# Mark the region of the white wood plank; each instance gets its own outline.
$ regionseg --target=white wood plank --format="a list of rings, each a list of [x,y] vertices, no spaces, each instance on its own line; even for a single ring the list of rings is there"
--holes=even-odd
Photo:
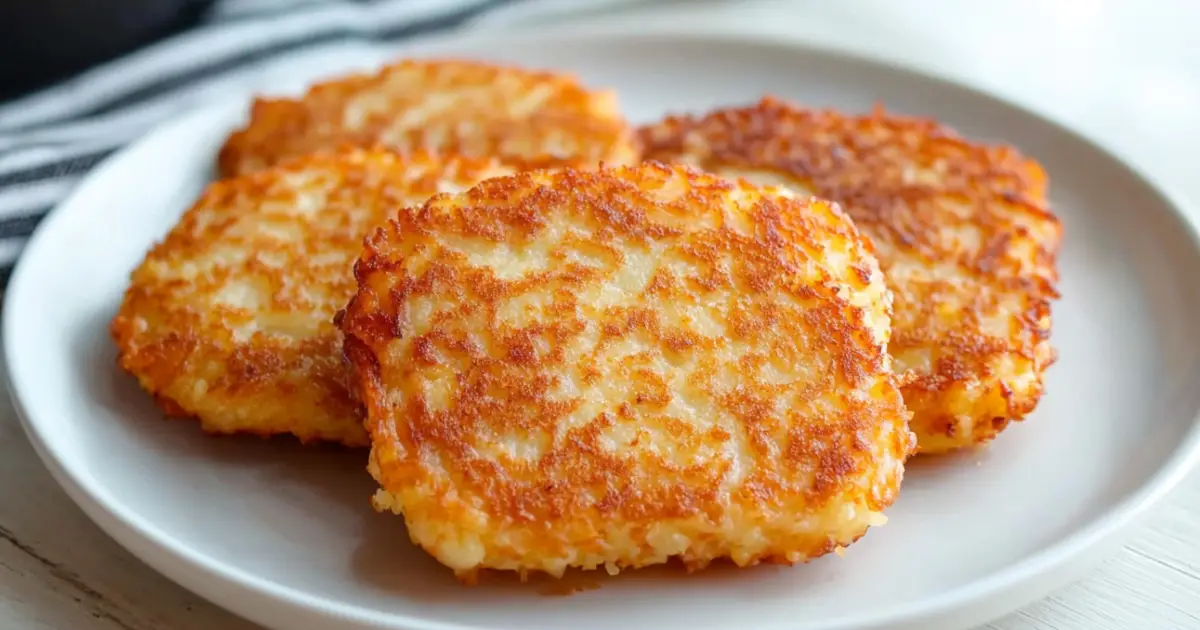
[[[0,628],[43,628],[59,630],[249,630],[259,628],[222,611],[172,583],[131,556],[93,525],[59,488],[41,464],[20,429],[5,391],[0,390],[0,583]]]
[[[1200,530],[1200,476],[1193,475],[1146,519],[1130,542],[1119,554],[1105,562],[1086,579],[987,627],[991,630],[1122,630],[1136,628],[1179,630],[1200,628]]]
[[[49,564],[35,554],[6,538],[0,540],[0,626],[7,628],[25,628],[33,630],[58,630],[66,628],[77,628],[85,630],[131,630],[125,614],[115,610],[102,597],[94,594],[88,586],[81,588],[62,576],[62,569]]]
[[[21,433],[4,393],[0,391],[0,479],[7,481],[0,484],[0,628],[103,630],[254,630],[258,627],[238,619],[170,583],[121,549],[87,520],[50,478]],[[1181,629],[1200,628],[1200,547],[1194,543],[1200,531],[1200,477],[1193,477],[1147,520],[1129,545],[1085,580],[1008,617],[985,626],[986,630],[1126,630],[1130,628]]]

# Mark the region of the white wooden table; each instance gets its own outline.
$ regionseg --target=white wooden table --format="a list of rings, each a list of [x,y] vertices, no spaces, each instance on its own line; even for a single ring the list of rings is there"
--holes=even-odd
[[[776,31],[837,47],[846,47],[903,61],[943,74],[963,78],[1070,122],[1142,166],[1185,201],[1200,209],[1200,160],[1193,151],[1200,143],[1200,29],[1200,4],[1185,0],[1122,2],[1098,0],[992,0],[987,2],[860,0],[794,0],[786,2],[711,2],[660,15],[642,14],[637,19],[716,21],[729,27]],[[200,600],[142,565],[93,526],[54,483],[23,437],[6,394],[0,391],[0,629],[113,630],[253,630],[253,626]],[[986,627],[993,630],[1200,630],[1200,476],[1193,476],[1134,530],[1126,546],[1084,580]]]

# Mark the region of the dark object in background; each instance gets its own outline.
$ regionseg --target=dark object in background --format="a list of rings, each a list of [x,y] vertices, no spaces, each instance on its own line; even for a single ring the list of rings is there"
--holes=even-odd
[[[43,86],[130,51],[194,23],[214,0],[0,0],[0,101]]]

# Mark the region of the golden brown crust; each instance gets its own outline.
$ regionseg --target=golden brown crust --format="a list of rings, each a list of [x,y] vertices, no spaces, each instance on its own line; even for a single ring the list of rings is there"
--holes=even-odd
[[[212,184],[131,275],[131,284],[111,327],[121,367],[136,376],[170,416],[197,416],[206,430],[215,433],[293,434],[303,441],[331,441],[363,447],[367,442],[359,405],[349,394],[340,334],[331,319],[355,291],[351,269],[367,231],[400,206],[420,203],[437,191],[467,188],[486,176],[510,172],[488,160],[438,159],[422,154],[403,158],[390,152],[351,149],[325,156],[302,158],[265,171]]]
[[[525,168],[631,163],[637,159],[632,132],[619,112],[614,92],[586,90],[573,76],[456,60],[406,60],[386,67],[372,75],[353,75],[314,85],[301,99],[257,99],[252,106],[249,125],[230,136],[218,157],[219,170],[226,175],[251,172],[287,158],[344,146],[386,146],[403,151],[420,150],[495,158]]]
[[[568,566],[617,570],[680,558],[693,569],[725,556],[740,564],[802,561],[854,541],[895,497],[913,440],[887,353],[889,298],[877,265],[841,210],[820,201],[797,201],[774,191],[732,184],[692,169],[651,163],[632,168],[530,173],[489,180],[461,195],[439,195],[372,234],[354,271],[360,288],[340,320],[372,438],[371,470],[382,486],[376,505],[404,514],[413,539],[468,581],[479,568],[560,572]]]
[[[753,106],[715,111],[703,117],[675,116],[640,130],[639,141],[648,159],[689,163],[717,173],[787,186],[840,203],[872,242],[896,300],[891,349],[922,452],[940,452],[990,440],[1011,420],[1021,419],[1035,407],[1042,391],[1042,373],[1055,357],[1049,344],[1051,300],[1058,298],[1056,261],[1062,227],[1046,207],[1046,176],[1040,166],[1010,147],[975,144],[931,120],[893,116],[881,110],[862,116],[803,109],[770,97]]]

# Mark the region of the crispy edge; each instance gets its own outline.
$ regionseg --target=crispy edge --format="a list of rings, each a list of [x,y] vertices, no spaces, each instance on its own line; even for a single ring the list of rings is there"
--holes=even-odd
[[[751,106],[720,109],[702,116],[674,115],[638,130],[638,143],[645,159],[677,160],[683,156],[699,157],[698,165],[709,169],[722,165],[773,172],[801,183],[817,195],[842,203],[857,225],[873,238],[882,238],[926,261],[939,258],[936,225],[893,221],[889,209],[894,198],[909,203],[918,187],[877,187],[873,182],[877,173],[864,164],[850,169],[848,150],[875,150],[871,138],[879,126],[899,145],[917,138],[917,157],[959,155],[946,169],[953,179],[935,192],[988,209],[1007,203],[1020,209],[1054,235],[1040,240],[1026,233],[1038,246],[1033,265],[1036,272],[1025,277],[1003,278],[998,274],[1003,240],[996,227],[1004,218],[983,214],[981,228],[995,235],[967,271],[994,287],[1023,294],[1029,304],[1016,320],[1020,329],[1009,338],[1018,340],[1020,347],[1003,349],[1028,362],[1036,377],[1032,386],[1019,395],[1002,381],[976,397],[969,435],[964,435],[960,419],[939,410],[946,399],[971,380],[990,374],[989,359],[998,355],[990,339],[968,333],[949,336],[946,340],[912,339],[912,343],[948,342],[956,360],[938,362],[932,374],[908,375],[902,384],[906,399],[914,402],[914,427],[922,436],[922,453],[940,453],[991,440],[1013,420],[1021,420],[1036,407],[1044,391],[1044,372],[1058,357],[1050,342],[1050,303],[1059,298],[1057,261],[1063,226],[1047,207],[1048,178],[1042,166],[1010,146],[974,144],[932,119],[891,115],[881,105],[862,117],[833,111],[804,109],[770,95]],[[905,331],[899,330],[893,339],[904,345]],[[819,138],[823,134],[836,134],[834,142]]]
[[[474,281],[448,269],[393,285],[388,276],[405,265],[391,243],[406,236],[449,227],[503,241],[506,231],[535,231],[540,223],[537,203],[558,195],[545,189],[510,209],[489,203],[489,199],[510,199],[515,191],[535,187],[528,173],[501,181],[493,179],[467,193],[472,205],[487,206],[490,212],[470,219],[458,211],[444,216],[443,196],[435,197],[418,211],[405,212],[370,237],[354,271],[360,288],[339,320],[345,334],[345,355],[355,370],[360,398],[366,402],[374,446],[372,456],[377,477],[385,488],[405,487],[420,475],[408,457],[416,450],[408,420],[423,414],[420,400],[408,399],[401,408],[392,407],[378,354],[407,326],[400,305],[408,294],[444,287],[470,285]],[[855,328],[836,304],[813,312],[814,324],[823,334],[841,339],[842,354],[834,359],[835,372],[858,384],[870,374],[882,375],[886,390],[878,407],[847,418],[849,425],[843,432],[827,426],[796,427],[786,454],[788,461],[816,463],[815,486],[804,495],[816,510],[847,491],[847,483],[856,486],[864,465],[875,455],[871,445],[859,442],[859,431],[874,426],[882,430],[878,413],[888,410],[897,423],[884,450],[901,462],[915,449],[915,437],[906,429],[907,414],[883,347],[864,329]],[[584,485],[592,473],[630,474],[622,462],[607,457],[596,463],[601,424],[591,423],[573,442],[581,458],[537,494],[520,493],[503,471],[493,466],[464,473],[488,481],[482,486],[486,501],[507,517],[520,521],[538,514],[576,514],[563,492]],[[807,242],[812,228],[795,210],[802,202],[776,197],[757,219],[765,221],[755,255],[793,262],[807,255],[785,242]],[[645,496],[635,507],[640,518],[677,519],[696,507],[706,491],[697,484],[698,495]],[[467,423],[484,415],[467,409],[464,416],[421,431],[422,440],[435,440],[447,454],[468,450]],[[789,564],[833,551],[839,542],[822,535],[814,535],[812,543],[797,553],[772,553],[745,561]],[[647,237],[657,229],[616,205],[606,218],[614,229]],[[882,510],[894,501],[900,480],[898,476],[880,485],[874,480],[864,500],[871,509]],[[740,490],[745,501],[767,500],[783,491],[780,481],[768,475]],[[709,187],[727,191],[732,184],[690,168],[648,164],[640,168],[652,171],[681,172]],[[761,404],[752,394],[724,401],[735,414],[746,414],[747,432],[759,434],[750,418],[761,412]],[[433,512],[422,517],[460,523],[454,500],[434,500],[420,509]],[[553,189],[593,192],[587,175],[560,174]],[[864,244],[853,225],[833,206],[823,206],[841,220],[837,235]],[[494,300],[504,293],[493,279],[480,279],[475,291]],[[736,327],[746,335],[781,322],[745,320]],[[636,318],[605,326],[619,335],[639,328]],[[824,285],[818,281],[814,287],[776,287],[813,296]],[[539,386],[536,378],[527,382],[506,384],[528,394]],[[554,414],[561,403],[542,401],[538,415]],[[880,273],[873,263],[858,273],[864,282]],[[711,558],[683,558],[690,568],[702,568]],[[508,356],[517,362],[528,353],[510,347]],[[616,497],[609,507],[634,504]],[[769,440],[762,435],[757,447],[770,449]],[[838,303],[837,291],[826,287],[832,293],[825,298]],[[750,282],[768,283],[769,273]]]

